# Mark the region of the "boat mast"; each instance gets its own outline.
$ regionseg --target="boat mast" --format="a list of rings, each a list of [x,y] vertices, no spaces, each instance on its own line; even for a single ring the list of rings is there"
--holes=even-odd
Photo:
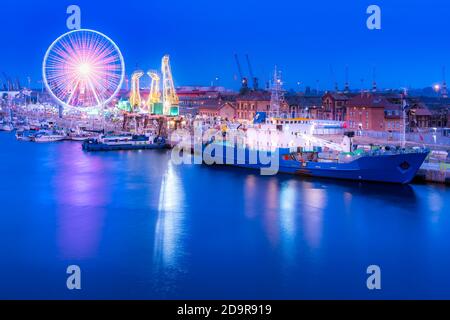
[[[407,89],[405,88],[403,93],[402,96],[402,123],[401,142],[401,147],[404,148],[406,143],[406,113],[407,103],[406,99],[407,93]]]
[[[282,88],[281,73],[278,71],[276,65],[275,67],[273,81],[271,89],[271,93],[270,110],[272,115],[279,116],[281,103],[282,99]]]

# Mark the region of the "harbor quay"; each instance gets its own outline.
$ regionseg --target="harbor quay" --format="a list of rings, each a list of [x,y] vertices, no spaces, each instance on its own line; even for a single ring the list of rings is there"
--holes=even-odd
[[[272,132],[268,128],[265,132],[257,122],[237,118],[232,114],[222,115],[218,113],[206,115],[201,112],[203,107],[199,107],[198,112],[169,116],[140,112],[123,111],[112,106],[105,108],[103,112],[72,109],[65,110],[51,103],[39,104],[25,104],[4,105],[2,109],[4,128],[11,124],[11,128],[19,132],[18,139],[30,141],[32,137],[23,137],[22,133],[26,128],[29,135],[34,135],[29,131],[31,123],[34,130],[46,129],[57,131],[58,135],[50,137],[50,141],[71,140],[82,141],[89,138],[95,138],[102,134],[117,135],[151,135],[151,141],[159,136],[163,138],[169,148],[173,148],[172,161],[176,164],[185,163],[228,164],[243,165],[247,161],[249,165],[264,167],[259,169],[274,174],[279,173],[280,152],[276,147],[284,147],[292,150],[300,148],[314,150],[313,144],[319,148],[343,150],[340,145],[345,132],[354,132],[352,139],[353,146],[369,149],[378,146],[390,146],[401,149],[402,145],[412,148],[427,147],[431,152],[417,173],[415,180],[442,183],[448,183],[448,161],[449,139],[446,129],[431,128],[411,131],[402,135],[401,131],[381,131],[358,128],[352,128],[348,121],[331,120],[330,118],[340,118],[342,110],[327,116],[314,113],[305,114],[305,110],[291,109],[286,105],[275,119],[286,119],[286,129],[276,131],[276,126],[281,124],[281,120],[269,120],[275,122]],[[294,140],[283,133],[290,126],[303,126],[302,122],[312,122],[313,126],[307,133],[316,140],[308,138],[302,132],[296,132]],[[252,110],[251,115],[255,118],[266,113],[249,104],[248,108]],[[225,144],[234,146],[235,152],[228,148],[228,158]],[[309,143],[298,142],[299,134]],[[252,97],[264,97],[259,93],[251,93]],[[214,138],[214,143],[203,148],[204,143],[209,143]],[[326,93],[322,100],[330,99],[330,95]],[[226,102],[227,109],[232,109],[229,102]],[[43,138],[39,137],[37,141],[46,140],[45,134]],[[239,95],[237,99],[250,99]],[[247,104],[237,103],[243,108]],[[223,108],[218,104],[217,111]],[[197,141],[197,153],[194,147]],[[182,92],[187,95],[187,88]],[[87,150],[94,146],[89,144]],[[258,99],[252,102],[258,104]],[[191,90],[198,93],[198,89]],[[425,164],[438,164],[438,166]],[[268,165],[271,169],[266,171]],[[227,92],[228,97],[232,94]]]

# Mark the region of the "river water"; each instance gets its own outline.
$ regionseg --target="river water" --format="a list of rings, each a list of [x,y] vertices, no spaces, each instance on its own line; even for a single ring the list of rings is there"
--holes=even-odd
[[[439,185],[412,185],[406,186],[309,179],[288,175],[260,176],[258,172],[228,167],[211,167],[204,165],[175,165],[170,162],[170,150],[97,153],[84,153],[77,142],[40,144],[15,141],[14,134],[0,133],[1,156],[0,161],[0,298],[124,299],[221,299],[400,298],[450,298],[450,189]],[[81,269],[81,290],[68,290],[66,286],[66,267],[77,264]],[[381,290],[367,290],[367,266],[374,264],[381,268]]]

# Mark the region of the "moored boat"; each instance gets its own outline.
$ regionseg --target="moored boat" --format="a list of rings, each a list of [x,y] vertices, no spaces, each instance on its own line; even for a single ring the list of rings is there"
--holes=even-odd
[[[421,148],[415,149],[383,150],[364,152],[340,153],[337,159],[328,158],[318,151],[309,151],[305,152],[298,150],[294,151],[289,148],[280,148],[270,151],[257,150],[247,147],[230,146],[219,142],[212,142],[216,145],[203,145],[203,160],[209,164],[222,164],[241,167],[266,170],[267,174],[284,173],[315,177],[363,181],[398,183],[405,184],[411,182],[430,151]],[[209,150],[205,149],[209,146]]]
[[[80,130],[75,130],[77,131],[73,131],[69,132],[67,139],[74,141],[84,141],[90,139],[96,138],[99,135],[96,133],[91,132],[87,132]]]
[[[22,141],[32,141],[33,138],[37,131],[31,130],[17,130],[15,135],[17,140]]]
[[[156,137],[144,135],[103,135],[96,139],[89,139],[84,141],[82,146],[83,150],[88,151],[102,151],[125,150],[134,150],[157,149],[162,149],[167,147],[165,139],[161,137],[156,136]]]
[[[9,132],[14,130],[14,128],[12,124],[10,123],[5,123],[0,125],[0,131],[5,131]]]
[[[65,139],[66,139],[66,135],[60,133],[49,131],[51,132],[39,132],[32,136],[31,141],[38,142],[38,143],[53,142],[61,141]]]
[[[223,164],[255,169],[260,169],[263,174],[288,173],[316,177],[338,179],[395,183],[405,184],[411,182],[428,155],[430,150],[423,148],[373,147],[368,150],[359,147],[353,144],[354,132],[346,132],[340,144],[322,139],[313,134],[316,127],[316,122],[308,119],[280,119],[272,118],[253,126],[245,131],[233,130],[223,130],[207,141],[202,143],[201,149],[204,162],[208,164]],[[240,139],[237,143],[236,136]]]

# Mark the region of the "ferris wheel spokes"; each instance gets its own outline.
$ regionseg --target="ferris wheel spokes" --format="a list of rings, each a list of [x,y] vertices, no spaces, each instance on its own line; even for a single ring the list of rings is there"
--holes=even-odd
[[[48,49],[43,62],[43,76],[45,84],[48,90],[58,102],[64,106],[87,108],[98,108],[108,103],[117,93],[122,85],[124,77],[124,62],[120,50],[111,39],[96,31],[83,29],[72,31],[61,36]]]

